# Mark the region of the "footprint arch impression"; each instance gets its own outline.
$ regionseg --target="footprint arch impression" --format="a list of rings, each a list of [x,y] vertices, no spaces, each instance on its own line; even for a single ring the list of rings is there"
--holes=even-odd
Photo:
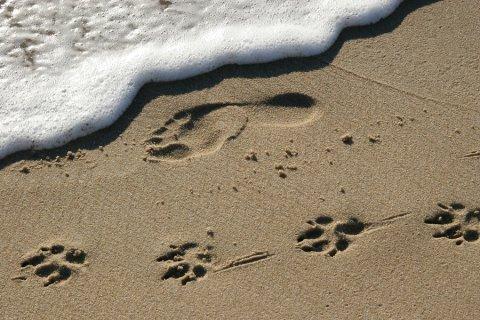
[[[458,202],[454,202],[447,205],[440,203],[437,204],[437,210],[425,217],[424,222],[427,224],[435,227],[433,234],[433,238],[444,238],[455,242],[455,244],[460,245],[465,242],[475,242],[479,239],[480,233],[480,208],[468,208],[464,205]]]
[[[147,159],[152,162],[161,161],[176,161],[210,154],[216,152],[226,143],[239,137],[248,126],[270,126],[285,127],[300,126],[311,121],[316,117],[314,107],[315,101],[312,97],[299,93],[283,93],[261,101],[241,102],[229,102],[205,104],[194,106],[176,113],[161,126],[151,133],[150,137],[145,142],[148,155]]]

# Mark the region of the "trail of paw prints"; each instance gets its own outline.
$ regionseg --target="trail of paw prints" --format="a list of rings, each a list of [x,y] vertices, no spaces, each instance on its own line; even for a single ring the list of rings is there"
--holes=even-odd
[[[156,260],[158,262],[162,264],[163,270],[161,280],[177,280],[182,285],[193,282],[205,277],[212,268],[212,263],[214,256],[212,252],[213,246],[208,245],[202,246],[195,242],[186,242],[179,245],[170,245],[168,250],[161,254]]]
[[[145,142],[148,155],[145,159],[152,162],[163,161],[176,161],[213,153],[219,150],[226,142],[234,140],[241,135],[247,126],[269,125],[286,126],[300,125],[313,119],[314,111],[312,107],[315,103],[314,98],[298,93],[284,93],[261,101],[243,102],[232,102],[205,104],[192,107],[178,112],[166,121],[163,126],[155,130]]]
[[[13,280],[19,280],[24,281],[30,278],[37,278],[41,280],[44,287],[65,282],[81,269],[86,266],[86,253],[82,250],[72,247],[67,248],[61,244],[52,244],[54,245],[40,247],[39,249],[24,256],[20,263],[20,271],[21,275],[13,278]]]
[[[480,208],[468,209],[462,204],[453,202],[449,206],[441,203],[437,204],[438,207],[436,211],[429,215],[424,220],[425,223],[437,227],[433,234],[433,238],[445,238],[454,241],[458,246],[466,241],[467,242],[474,242],[479,239],[480,231]]]
[[[345,221],[334,221],[333,217],[321,215],[316,218],[317,219],[307,221],[308,227],[299,233],[297,237],[297,247],[306,252],[322,252],[332,257],[338,253],[347,250],[353,241],[355,237],[365,231],[369,224],[363,222],[356,218],[351,218]]]

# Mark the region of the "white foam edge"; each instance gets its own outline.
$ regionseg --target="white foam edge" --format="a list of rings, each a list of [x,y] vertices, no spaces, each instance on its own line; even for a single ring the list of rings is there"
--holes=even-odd
[[[344,28],[375,23],[392,13],[402,0],[393,0],[386,5],[384,3],[373,8],[355,8],[360,11],[339,15],[332,21],[316,26],[305,26],[286,24],[266,26],[229,26],[212,29],[200,36],[178,43],[166,43],[161,45],[153,43],[115,53],[106,60],[104,56],[93,56],[86,59],[75,68],[66,72],[50,81],[33,85],[31,94],[24,96],[25,80],[13,84],[8,90],[11,95],[6,98],[6,104],[20,102],[33,107],[21,111],[4,123],[4,129],[0,129],[0,159],[19,151],[33,149],[38,150],[58,147],[76,139],[112,125],[127,109],[142,86],[151,82],[165,82],[185,79],[208,72],[228,64],[243,64],[264,63],[290,57],[306,57],[320,54],[330,47]],[[51,105],[48,113],[41,112],[35,114],[35,105]]]

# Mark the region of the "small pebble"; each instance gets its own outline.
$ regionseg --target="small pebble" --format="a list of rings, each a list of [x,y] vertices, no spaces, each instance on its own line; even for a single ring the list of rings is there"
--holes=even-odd
[[[207,235],[212,238],[214,237],[214,231],[209,228],[207,230]]]
[[[250,151],[245,157],[245,159],[249,161],[253,161],[257,162],[258,160],[257,154],[253,151]]]
[[[344,144],[349,145],[353,144],[353,139],[352,135],[348,134],[344,134],[346,135],[341,136],[341,140]]]
[[[380,138],[380,136],[378,135],[369,135],[368,138],[369,142],[373,143],[377,143],[381,141]]]
[[[26,174],[30,173],[30,170],[27,166],[23,166],[19,171],[22,173]]]

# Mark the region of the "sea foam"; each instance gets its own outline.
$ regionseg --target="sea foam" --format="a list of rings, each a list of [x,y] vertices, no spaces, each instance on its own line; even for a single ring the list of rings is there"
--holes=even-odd
[[[0,0],[0,159],[14,152],[30,149],[40,149],[56,147],[110,125],[125,111],[138,91],[145,83],[178,80],[204,73],[227,64],[243,64],[267,62],[287,57],[299,57],[320,54],[331,46],[344,27],[374,23],[392,13],[402,0],[192,0],[188,1],[144,0],[42,0]]]

